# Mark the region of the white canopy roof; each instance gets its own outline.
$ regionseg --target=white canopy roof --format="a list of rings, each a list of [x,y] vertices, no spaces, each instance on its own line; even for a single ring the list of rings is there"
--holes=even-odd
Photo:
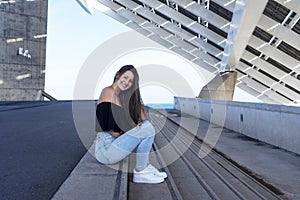
[[[265,102],[290,105],[300,104],[300,24],[299,20],[300,6],[298,0],[180,0],[77,0],[87,12],[92,13],[93,8],[97,8],[111,17],[175,52],[214,74],[224,71],[238,71],[238,78],[236,86]]]

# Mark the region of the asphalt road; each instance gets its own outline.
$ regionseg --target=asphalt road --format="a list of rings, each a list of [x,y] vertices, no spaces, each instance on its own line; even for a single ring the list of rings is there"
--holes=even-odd
[[[87,150],[86,146],[92,143],[95,136],[94,125],[94,113],[92,101],[81,101],[73,105],[78,110],[74,113],[80,113],[82,121],[74,123],[72,105],[72,101],[57,101],[55,102],[0,102],[0,157],[1,161],[0,168],[0,189],[1,199],[5,200],[16,199],[24,199],[37,200],[50,199],[68,176]],[[80,129],[81,133],[77,134]]]

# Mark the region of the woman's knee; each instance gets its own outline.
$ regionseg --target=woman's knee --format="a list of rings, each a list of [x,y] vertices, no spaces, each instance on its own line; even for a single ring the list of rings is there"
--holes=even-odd
[[[100,163],[106,165],[112,165],[118,163],[121,159],[113,157],[113,156],[108,158],[104,156],[100,153],[96,153],[95,156],[96,160]]]
[[[153,125],[148,121],[147,122],[142,124],[141,126],[141,130],[144,130],[142,131],[149,133],[146,135],[153,136],[155,135],[155,129]]]
[[[102,164],[109,164],[109,160],[104,156],[103,155],[101,152],[101,150],[100,152],[99,150],[95,152],[95,157],[98,162]]]

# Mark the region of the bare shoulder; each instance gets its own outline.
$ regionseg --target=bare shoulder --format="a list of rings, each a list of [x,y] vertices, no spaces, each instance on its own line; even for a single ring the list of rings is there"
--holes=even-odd
[[[106,87],[102,90],[102,91],[99,98],[98,103],[105,102],[112,102],[113,92],[113,88],[110,86]]]

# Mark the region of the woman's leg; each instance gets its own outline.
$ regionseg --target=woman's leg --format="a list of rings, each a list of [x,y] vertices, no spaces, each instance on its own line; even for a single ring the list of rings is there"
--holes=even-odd
[[[154,136],[150,136],[152,137],[148,137],[142,140],[140,144],[138,145],[136,153],[136,162],[135,169],[139,171],[140,171],[146,168],[149,162],[149,154],[152,147],[152,145],[154,141]]]
[[[111,142],[111,146],[110,144],[106,149],[104,144],[96,144],[96,152],[95,150],[97,160],[102,163],[107,164],[112,164],[118,162],[123,159],[127,156],[137,147],[136,169],[140,170],[144,169],[147,165],[149,161],[149,153],[151,149],[154,140],[155,130],[149,121],[145,121],[140,127],[135,127]]]

